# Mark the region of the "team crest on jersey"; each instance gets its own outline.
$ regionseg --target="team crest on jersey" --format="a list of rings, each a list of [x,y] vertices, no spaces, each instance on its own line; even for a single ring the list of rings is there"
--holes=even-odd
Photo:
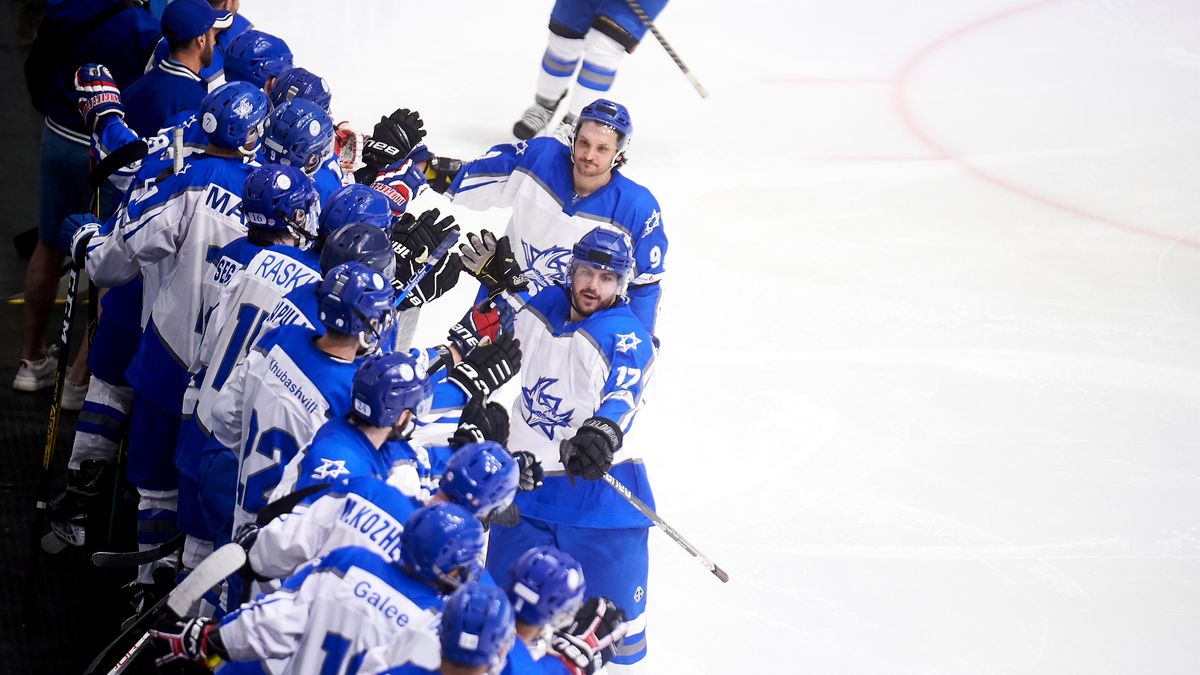
[[[340,476],[351,472],[345,467],[345,460],[331,460],[322,458],[322,464],[313,471],[312,478],[319,480],[335,480]]]
[[[528,281],[533,285],[536,292],[557,282],[562,282],[566,280],[572,255],[569,249],[556,246],[541,250],[522,240],[522,245],[528,265],[524,273]]]
[[[644,223],[645,228],[642,236],[647,235],[655,229],[661,226],[661,216],[659,211],[656,208]]]
[[[616,341],[615,348],[618,352],[623,353],[636,349],[643,342],[637,336],[635,332],[631,332],[627,334],[614,334]]]
[[[525,410],[523,417],[530,427],[542,431],[550,440],[554,440],[555,429],[559,427],[566,428],[572,421],[574,409],[561,413],[559,409],[562,403],[562,399],[548,394],[547,389],[559,380],[556,378],[541,377],[531,388],[522,388],[522,398]]]
[[[233,114],[242,119],[247,118],[253,110],[253,106],[248,99],[242,99],[232,109]]]
[[[527,149],[529,143],[525,140],[520,140],[515,146],[515,154],[518,156],[523,155]]]

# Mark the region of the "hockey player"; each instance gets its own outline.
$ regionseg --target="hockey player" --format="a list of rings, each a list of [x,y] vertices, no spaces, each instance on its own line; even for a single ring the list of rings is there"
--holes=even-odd
[[[626,53],[632,53],[646,32],[646,26],[636,15],[625,0],[557,0],[552,8],[549,26],[549,41],[542,60],[536,88],[535,101],[513,127],[513,133],[520,141],[532,138],[548,125],[569,88],[571,76],[578,72],[576,85],[557,134],[565,138],[574,125],[585,105],[611,89],[620,62]],[[667,4],[667,0],[643,0],[640,4],[650,19],[654,19]]]
[[[463,586],[447,599],[441,616],[437,650],[419,642],[397,643],[373,649],[367,653],[359,672],[364,674],[381,673],[388,675],[481,675],[498,672],[508,655],[515,639],[513,606],[498,587],[480,583],[471,583]],[[401,665],[387,667],[388,660]]]
[[[168,55],[127,88],[123,95],[127,111],[126,122],[139,135],[145,137],[153,136],[163,128],[167,119],[179,111],[197,109],[207,92],[207,84],[199,73],[212,65],[217,33],[232,26],[233,17],[230,13],[214,9],[204,0],[176,0],[164,9],[161,20],[164,39],[168,46]]]
[[[226,82],[245,81],[269,93],[277,77],[293,67],[293,55],[285,40],[271,34],[256,30],[247,30],[230,40],[224,56],[224,75]]]
[[[251,22],[240,13],[240,0],[207,0],[213,9],[230,13],[232,17],[231,25],[227,28],[217,32],[211,64],[201,69],[199,73],[208,91],[214,89],[226,81],[224,74],[224,56],[232,39],[253,27]],[[163,39],[156,45],[147,70],[152,69],[169,56],[169,46],[167,40]]]
[[[453,177],[446,193],[455,203],[479,210],[497,206],[513,208],[507,231],[519,270],[524,271],[533,294],[566,280],[572,245],[598,222],[610,223],[633,241],[634,271],[628,287],[629,306],[649,332],[653,332],[661,291],[659,283],[664,271],[667,242],[658,205],[651,192],[622,175],[618,170],[626,162],[633,129],[626,107],[600,98],[584,108],[575,126],[570,148],[550,139],[534,139],[511,145],[497,145],[481,158],[455,168],[455,160],[437,158],[427,173],[435,190],[445,189],[447,177]]]
[[[355,262],[332,269],[319,288],[319,312],[327,332],[319,336],[300,326],[283,326],[264,336],[244,362],[235,368],[213,403],[212,442],[236,452],[240,461],[232,532],[241,524],[252,522],[278,482],[284,467],[300,449],[305,447],[327,417],[343,415],[350,407],[350,386],[355,373],[355,358],[376,348],[379,336],[391,316],[391,288],[381,274]]]
[[[229,243],[217,253],[202,286],[205,311],[204,337],[211,339],[210,333],[230,334],[229,343],[240,339],[252,345],[258,336],[250,334],[256,317],[263,313],[253,311],[262,295],[272,304],[281,294],[277,291],[271,292],[271,285],[286,285],[286,279],[319,279],[318,271],[293,259],[302,253],[294,247],[313,238],[315,229],[317,195],[311,181],[298,168],[267,164],[251,173],[244,184],[242,208],[247,224],[247,236]],[[216,537],[204,525],[199,502],[200,462],[209,433],[193,413],[200,387],[190,385],[182,409],[183,418],[174,460],[180,473],[178,525],[190,538],[183,552],[183,567],[191,569],[210,551],[210,547],[198,546],[196,538],[212,542]],[[273,273],[251,276],[255,280],[265,277],[273,282],[265,293],[255,293],[259,285],[244,283],[235,299],[238,309],[226,324],[211,321],[216,300],[242,267],[264,254],[274,264],[262,262],[253,269],[273,268]],[[191,379],[203,381],[207,371],[199,356],[193,359]],[[217,367],[232,370],[233,364],[222,363]]]
[[[279,75],[269,94],[269,98],[273,107],[279,107],[285,102],[294,98],[299,98],[308,100],[318,104],[328,113],[331,105],[332,95],[328,84],[325,79],[302,67],[294,67]]]
[[[453,504],[438,504],[413,511],[400,535],[402,560],[397,565],[367,549],[355,547],[341,548],[307,566],[285,581],[279,591],[255,600],[223,618],[219,624],[205,618],[171,622],[153,634],[167,643],[171,653],[163,662],[182,658],[202,664],[211,655],[234,661],[265,661],[265,669],[272,673],[355,672],[367,649],[396,642],[427,643],[435,634],[444,595],[477,578],[484,541],[482,526],[468,512]]]
[[[323,205],[343,184],[341,167],[333,157],[333,124],[325,110],[318,104],[302,98],[294,98],[284,102],[268,116],[263,144],[264,161],[299,167],[314,180]]]
[[[647,538],[650,522],[599,479],[609,473],[647,504],[654,505],[644,464],[623,442],[642,403],[642,392],[653,371],[655,353],[650,335],[632,311],[624,291],[633,273],[633,253],[625,234],[599,226],[582,237],[573,247],[567,285],[547,289],[530,300],[516,316],[515,331],[528,353],[521,374],[521,392],[513,406],[510,448],[533,452],[547,469],[543,488],[519,494],[514,502],[521,516],[515,528],[494,527],[488,553],[488,569],[497,577],[507,571],[519,555],[535,545],[553,545],[573,556],[583,566],[591,592],[613,599],[630,617],[630,638],[614,657],[613,664],[632,664],[644,656],[646,585],[648,566]]]
[[[174,534],[178,477],[173,458],[187,373],[184,368],[198,344],[201,315],[200,280],[206,272],[210,254],[245,232],[240,206],[242,186],[255,165],[246,161],[255,154],[269,103],[261,91],[244,83],[231,83],[211,92],[202,103],[201,125],[210,141],[204,154],[189,159],[181,171],[152,186],[132,201],[112,233],[94,237],[99,226],[87,225],[73,233],[70,249],[77,261],[84,262],[93,281],[102,286],[120,285],[140,274],[144,282],[144,311],[149,310],[141,343],[127,374],[134,391],[126,478],[139,489],[139,546],[160,544]],[[144,570],[143,581],[148,582],[149,570]]]
[[[504,673],[567,673],[565,668],[553,654],[547,658],[546,632],[566,627],[583,605],[586,587],[583,571],[578,562],[567,554],[555,548],[543,546],[529,549],[515,561],[507,576],[501,583],[515,610],[517,642],[510,652]]]
[[[412,495],[408,495],[374,475],[364,475],[334,484],[327,493],[319,493],[292,513],[278,517],[257,531],[248,553],[250,569],[259,577],[282,578],[291,574],[304,563],[345,546],[360,546],[373,550],[383,558],[399,562],[400,544],[398,535],[409,515],[424,504]],[[427,504],[452,503],[463,507],[484,522],[491,513],[509,505],[517,491],[520,473],[517,463],[500,445],[490,442],[466,444],[454,454],[447,465],[438,491]],[[238,540],[248,536],[244,529]]]

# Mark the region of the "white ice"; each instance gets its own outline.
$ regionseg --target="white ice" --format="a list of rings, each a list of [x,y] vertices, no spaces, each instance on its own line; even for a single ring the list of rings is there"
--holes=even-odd
[[[1194,673],[1200,670],[1200,41],[1200,4],[1192,0],[969,0],[741,3],[674,2],[660,16],[659,27],[713,95],[702,101],[650,36],[623,65],[611,96],[631,106],[636,132],[627,174],[655,191],[670,239],[657,392],[628,440],[645,448],[661,514],[732,575],[724,586],[662,534],[653,532],[648,673]],[[301,64],[331,81],[335,115],[368,130],[377,117],[403,105],[422,111],[436,153],[468,158],[501,141],[531,98],[551,2],[244,1],[243,12],[261,28],[285,36]],[[422,316],[419,341],[436,342],[469,301],[467,284]],[[469,228],[502,228],[508,213],[455,211]]]

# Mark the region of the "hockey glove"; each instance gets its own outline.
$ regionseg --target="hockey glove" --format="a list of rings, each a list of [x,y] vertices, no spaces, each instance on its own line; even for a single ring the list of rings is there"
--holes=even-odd
[[[519,370],[521,363],[520,341],[508,334],[501,334],[495,343],[478,346],[463,356],[462,361],[451,369],[447,379],[460,388],[469,398],[474,397],[485,398],[513,377]]]
[[[440,297],[456,285],[463,268],[459,256],[454,253],[449,253],[440,259],[411,291],[400,304],[401,311],[410,308],[419,307]],[[399,263],[396,267],[394,285],[398,292],[424,265],[409,261]]]
[[[453,436],[448,439],[448,445],[457,449],[468,443],[475,443],[491,440],[503,445],[507,444],[509,432],[509,416],[503,406],[495,402],[484,403],[482,399],[472,398],[463,409],[460,418],[460,423]]]
[[[463,355],[483,342],[485,338],[490,342],[495,342],[501,333],[514,333],[513,313],[508,304],[502,301],[495,305],[486,300],[471,308],[458,323],[449,328],[448,339]]]
[[[510,292],[528,291],[528,281],[512,253],[510,240],[506,235],[498,240],[489,230],[482,230],[480,234],[468,233],[467,242],[459,246],[465,268],[484,285],[489,294],[502,290]]]
[[[115,114],[123,118],[124,110],[120,95],[120,91],[111,73],[105,66],[98,64],[84,64],[75,72],[74,85],[77,95],[77,107],[84,120],[86,129],[93,130],[97,119],[104,115]]]
[[[202,665],[210,655],[229,658],[220,638],[219,625],[210,618],[178,619],[165,620],[158,628],[150,630],[150,635],[165,642],[169,651],[167,655],[157,659],[156,664],[160,666],[178,660],[186,660]]]
[[[572,621],[566,628],[554,631],[550,645],[573,673],[591,674],[599,672],[612,657],[626,635],[628,626],[624,619],[624,612],[609,599],[601,597],[593,597],[588,599]]]
[[[486,516],[485,526],[515,527],[519,523],[520,513],[518,506],[513,502],[503,508],[495,509]]]
[[[380,121],[375,125],[370,138],[363,146],[363,162],[377,171],[405,157],[419,144],[426,134],[423,122],[418,112],[402,108],[395,111],[387,117],[381,117]]]
[[[462,160],[445,157],[431,157],[428,162],[425,169],[425,176],[431,189],[440,194],[445,193],[462,167]]]
[[[600,417],[591,417],[586,420],[573,438],[563,440],[560,446],[560,458],[569,476],[579,476],[587,480],[599,480],[612,465],[615,452],[619,450],[623,441],[623,434],[620,428],[610,420]]]
[[[60,228],[60,251],[69,256],[78,269],[83,269],[85,264],[87,247],[92,237],[99,231],[101,224],[97,218],[90,213],[70,214],[63,222]]]
[[[511,454],[520,468],[520,475],[518,489],[523,492],[533,491],[543,485],[544,471],[540,462],[532,453],[525,451],[518,451]]]
[[[398,216],[406,210],[409,202],[414,199],[428,186],[423,173],[407,160],[399,160],[379,173],[370,187],[388,198],[393,215]]]
[[[416,218],[411,213],[405,213],[394,223],[389,232],[391,243],[399,264],[405,261],[427,262],[426,257],[452,232],[460,230],[452,215],[439,219],[440,213],[438,209],[429,209]]]
[[[366,137],[361,133],[352,128],[349,122],[341,121],[335,127],[335,154],[344,174],[351,175],[363,166],[362,155]]]

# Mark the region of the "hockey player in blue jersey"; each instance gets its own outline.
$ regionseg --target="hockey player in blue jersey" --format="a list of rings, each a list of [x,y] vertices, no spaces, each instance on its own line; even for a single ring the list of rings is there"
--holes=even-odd
[[[161,19],[164,39],[168,46],[168,55],[127,88],[123,95],[127,111],[126,121],[133,130],[143,137],[153,136],[162,128],[167,118],[180,111],[197,109],[207,92],[207,83],[199,73],[212,65],[217,33],[231,27],[233,18],[230,13],[214,9],[204,0],[176,0],[164,9]]]
[[[566,280],[571,254],[570,246],[599,222],[609,223],[631,239],[634,265],[627,293],[629,307],[649,332],[654,330],[668,245],[658,204],[650,191],[627,178],[619,170],[626,162],[633,129],[628,109],[619,104],[600,99],[582,109],[568,148],[550,138],[537,138],[511,145],[497,145],[479,159],[456,166],[456,160],[436,158],[427,172],[434,190],[444,190],[454,203],[480,210],[492,207],[512,207],[512,215],[506,232],[518,264],[526,276],[533,294]]]
[[[205,152],[188,160],[180,171],[151,186],[131,202],[111,233],[96,236],[97,225],[84,226],[73,233],[70,249],[98,286],[116,286],[140,275],[144,283],[144,307],[149,309],[146,330],[126,376],[134,390],[126,472],[129,482],[139,489],[139,546],[153,546],[174,535],[178,475],[172,460],[186,378],[185,365],[198,345],[201,320],[201,280],[215,251],[246,232],[240,208],[242,186],[255,165],[247,161],[256,151],[269,104],[261,91],[244,83],[233,83],[214,90],[202,102],[201,126],[210,140]],[[141,580],[148,583],[150,571],[145,570]]]
[[[217,623],[209,619],[171,621],[154,633],[169,646],[170,654],[163,662],[181,658],[202,664],[210,655],[233,661],[264,661],[264,670],[274,673],[356,672],[367,650],[392,643],[435,644],[438,619],[444,596],[478,577],[484,540],[481,524],[465,510],[453,504],[438,504],[413,511],[399,536],[401,545],[400,563],[393,563],[362,547],[341,548],[304,567],[284,582],[280,590],[242,606]]]
[[[234,37],[229,42],[224,54],[224,77],[226,82],[245,81],[269,93],[277,78],[293,66],[293,55],[287,43],[281,38],[266,32],[250,29]]]
[[[642,392],[653,371],[655,355],[652,339],[623,294],[633,272],[633,252],[623,232],[597,226],[573,246],[567,285],[548,288],[531,299],[516,315],[515,332],[527,354],[521,373],[521,392],[514,403],[509,448],[532,452],[546,468],[543,487],[517,496],[514,503],[521,513],[517,526],[493,528],[487,566],[495,577],[504,573],[521,553],[536,545],[553,545],[572,555],[583,566],[591,592],[610,598],[630,616],[630,637],[614,657],[614,664],[631,664],[645,656],[645,612],[648,565],[647,539],[650,522],[600,479],[607,471],[647,504],[654,504],[644,464],[624,441],[642,404]]]
[[[549,632],[566,627],[582,607],[586,590],[585,578],[581,566],[569,555],[553,547],[542,546],[529,549],[514,562],[507,575],[500,583],[514,607],[517,639],[502,673],[516,675],[539,673],[543,674],[556,673],[567,674],[566,666],[554,655],[547,655]]]
[[[318,104],[328,113],[331,107],[332,95],[330,88],[326,80],[318,75],[302,67],[294,67],[280,74],[269,92],[269,98],[273,107],[278,107],[285,102],[294,98],[299,98],[308,100]]]
[[[552,9],[549,24],[549,40],[541,62],[536,86],[535,101],[512,128],[517,139],[526,140],[541,132],[550,122],[563,98],[567,95],[571,77],[577,73],[576,83],[562,121],[555,133],[564,136],[570,131],[584,106],[609,90],[615,78],[618,66],[626,53],[632,53],[646,32],[646,26],[625,0],[557,0]],[[651,21],[661,12],[668,0],[640,0],[641,7]]]
[[[263,140],[263,154],[265,161],[298,167],[314,180],[323,205],[343,184],[341,167],[333,157],[334,128],[328,114],[320,105],[309,100],[297,97],[284,102],[272,111],[267,120],[265,136]]]

